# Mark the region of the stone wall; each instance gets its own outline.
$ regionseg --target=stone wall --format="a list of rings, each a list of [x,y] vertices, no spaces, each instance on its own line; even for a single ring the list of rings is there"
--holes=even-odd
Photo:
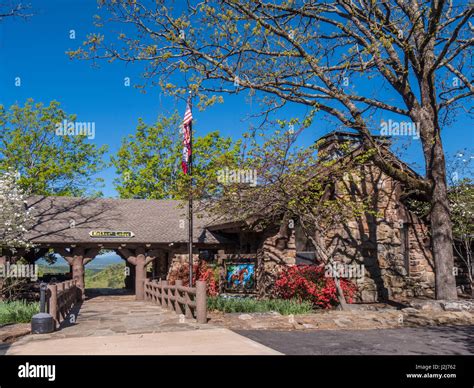
[[[351,176],[347,176],[338,186],[338,193],[342,198],[353,199],[354,188],[347,184],[349,181],[356,184],[357,200],[365,198],[370,201],[369,211],[347,223],[344,227],[339,228],[334,232],[342,236],[341,247],[338,251],[338,259],[347,264],[363,264],[365,271],[364,278],[355,279],[359,289],[358,301],[373,302],[381,300],[403,300],[417,296],[433,297],[434,288],[434,272],[427,227],[415,215],[408,211],[405,205],[400,201],[401,185],[372,165],[362,167]]]
[[[342,200],[351,201],[370,200],[370,207],[360,215],[351,218],[329,231],[324,238],[336,241],[333,258],[337,263],[363,265],[364,272],[362,277],[352,279],[358,286],[357,302],[373,302],[387,300],[401,301],[420,296],[434,297],[434,269],[427,226],[405,207],[400,199],[401,185],[387,176],[374,166],[364,166],[353,174],[348,174],[336,185],[336,193]],[[295,230],[287,227],[284,221],[281,226],[258,233],[240,232],[240,246],[226,247],[224,253],[255,253],[257,260],[257,291],[260,296],[270,295],[276,279],[282,267],[296,264]],[[171,253],[168,280],[173,282],[188,263],[186,248]],[[198,255],[194,255],[194,262],[198,261]]]

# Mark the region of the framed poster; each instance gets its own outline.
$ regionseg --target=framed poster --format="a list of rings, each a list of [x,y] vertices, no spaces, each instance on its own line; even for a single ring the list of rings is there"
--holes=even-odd
[[[255,291],[256,287],[256,276],[255,272],[256,264],[256,260],[249,259],[251,260],[245,260],[226,262],[225,265],[226,281],[226,285],[225,289],[227,292],[244,293],[251,293]]]

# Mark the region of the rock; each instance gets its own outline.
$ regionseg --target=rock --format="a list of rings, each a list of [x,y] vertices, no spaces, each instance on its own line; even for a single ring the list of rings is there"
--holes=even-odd
[[[474,311],[474,300],[467,300],[463,301],[459,300],[461,301],[441,301],[440,304],[442,308],[446,311]]]
[[[238,317],[238,319],[243,320],[250,320],[254,318],[249,314],[240,314]]]
[[[336,319],[335,318],[334,323],[339,327],[345,328],[346,327],[351,324],[352,324],[352,321],[348,318],[347,318],[342,317],[342,318]]]
[[[410,302],[410,306],[413,308],[425,311],[441,311],[443,310],[439,302],[438,301],[430,300],[416,300]]]
[[[441,305],[441,307],[446,311],[463,311],[462,305],[456,302],[443,302],[439,304]]]
[[[306,323],[303,323],[302,326],[306,329],[311,329],[318,328],[315,325]]]
[[[409,307],[407,308],[403,308],[401,311],[407,314],[417,314],[418,312],[418,310],[414,308]]]

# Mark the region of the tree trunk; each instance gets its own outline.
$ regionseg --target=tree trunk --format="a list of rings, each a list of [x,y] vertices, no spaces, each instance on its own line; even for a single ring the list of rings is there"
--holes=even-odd
[[[457,299],[456,280],[454,276],[453,234],[452,236],[451,218],[449,211],[448,192],[446,182],[444,156],[441,161],[433,163],[433,191],[431,201],[431,230],[433,242],[433,253],[435,265],[436,275],[435,285],[436,289],[436,299]]]
[[[431,209],[430,216],[432,240],[432,249],[434,258],[435,272],[435,291],[436,299],[440,299],[453,300],[457,299],[457,294],[455,277],[453,269],[454,265],[453,244],[452,227],[449,207],[445,159],[440,136],[440,129],[437,124],[436,120],[436,116],[433,111],[428,114],[435,119],[429,120],[425,115],[420,121],[424,155],[425,156],[427,177],[432,186],[431,199]]]

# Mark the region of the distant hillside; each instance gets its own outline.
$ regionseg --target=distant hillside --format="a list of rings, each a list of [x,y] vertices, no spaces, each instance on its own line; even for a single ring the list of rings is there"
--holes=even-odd
[[[118,255],[113,252],[109,252],[98,256],[93,260],[86,265],[86,269],[95,269],[99,268],[102,269],[107,267],[112,264],[117,264],[124,263],[123,259],[121,259]],[[36,263],[40,266],[47,267],[67,267],[68,263],[61,257],[57,255],[57,261],[53,264],[49,264],[43,259],[38,260]],[[53,271],[49,271],[50,273]]]
[[[85,282],[86,288],[124,288],[125,272],[125,266],[124,262],[119,264],[114,264],[110,265],[103,269],[97,272],[93,273],[86,271]]]

